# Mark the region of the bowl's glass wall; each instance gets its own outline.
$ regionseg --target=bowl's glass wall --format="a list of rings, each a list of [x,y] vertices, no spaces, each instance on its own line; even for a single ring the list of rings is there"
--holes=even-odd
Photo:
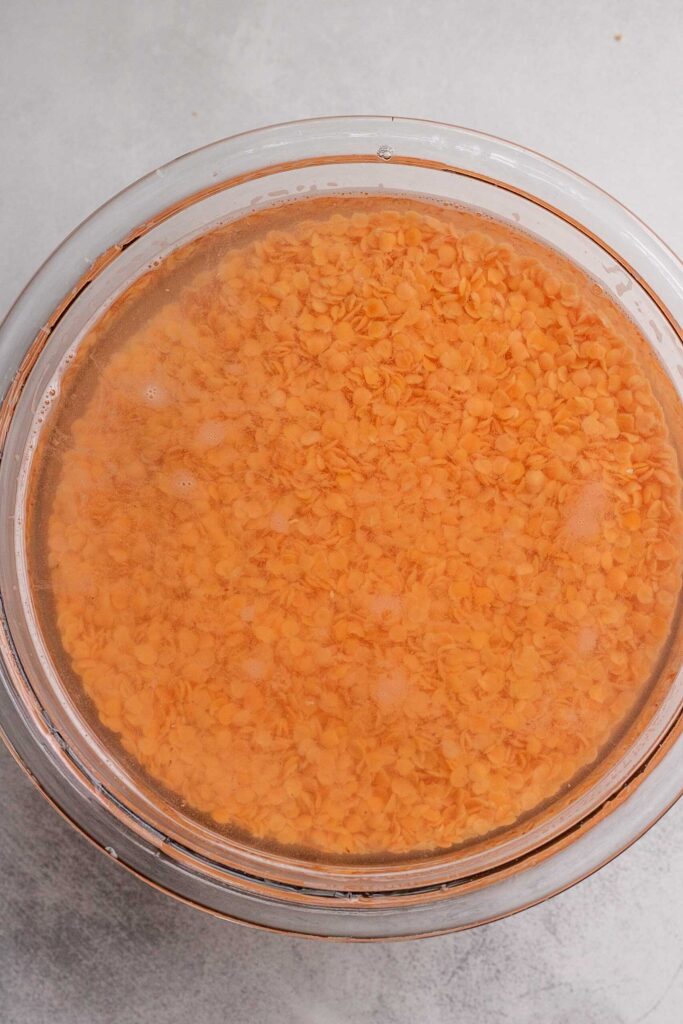
[[[211,229],[263,206],[329,193],[397,193],[454,202],[507,222],[556,248],[593,277],[638,326],[667,377],[653,375],[677,448],[683,450],[680,399],[683,394],[683,360],[673,307],[681,301],[681,272],[666,249],[613,201],[569,173],[516,147],[457,129],[378,119],[352,119],[270,129],[220,144],[181,159],[117,197],[67,241],[20,300],[3,329],[2,374],[9,385],[37,333],[76,282],[79,249],[85,245],[98,260],[85,285],[32,347],[31,371],[4,404],[6,435],[0,474],[0,556],[3,566],[2,593],[6,622],[4,650],[12,708],[4,714],[9,741],[30,766],[37,742],[51,766],[42,765],[54,798],[101,842],[105,821],[116,836],[117,850],[132,843],[137,852],[125,861],[168,889],[221,911],[275,926],[328,934],[400,934],[464,925],[512,910],[504,901],[530,902],[576,879],[550,872],[522,895],[513,894],[525,858],[542,860],[556,841],[555,863],[568,833],[598,811],[651,757],[676,718],[683,701],[679,637],[675,637],[650,701],[612,752],[581,785],[521,827],[448,856],[377,866],[331,866],[274,856],[228,841],[160,800],[127,765],[114,759],[60,684],[36,623],[27,578],[23,512],[32,451],[50,405],[59,398],[59,376],[82,336],[118,295],[175,249]],[[240,912],[223,904],[237,890],[241,895]],[[301,917],[315,908],[335,925]],[[588,851],[575,877],[590,869]],[[418,909],[431,906],[430,925]]]

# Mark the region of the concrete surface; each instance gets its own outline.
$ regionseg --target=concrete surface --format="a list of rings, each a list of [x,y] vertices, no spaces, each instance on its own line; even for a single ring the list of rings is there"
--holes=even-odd
[[[0,309],[5,308],[36,266],[77,222],[126,183],[179,153],[233,132],[289,118],[334,113],[398,113],[460,122],[524,142],[582,171],[632,207],[675,248],[683,249],[682,181],[683,7],[678,0],[500,0],[290,2],[201,0],[194,3],[124,0],[5,0],[0,9]],[[369,947],[323,944],[265,935],[213,920],[152,891],[107,860],[61,822],[3,750],[0,756],[0,1020],[4,1024],[280,1024],[498,1024],[679,1024],[683,1018],[683,804],[627,853],[583,885],[521,916],[465,934],[427,941]]]

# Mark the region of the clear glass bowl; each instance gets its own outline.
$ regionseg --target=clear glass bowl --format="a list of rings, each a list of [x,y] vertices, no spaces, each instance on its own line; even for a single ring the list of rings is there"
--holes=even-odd
[[[572,172],[522,147],[460,127],[393,118],[349,117],[285,124],[226,139],[175,160],[130,186],[87,219],[46,262],[21,295],[0,329],[0,446],[0,553],[2,602],[0,724],[7,745],[50,801],[89,838],[140,877],[182,900],[233,920],[301,935],[372,940],[423,935],[469,927],[518,911],[577,882],[631,844],[675,801],[683,789],[683,683],[679,615],[648,699],[613,749],[579,783],[523,824],[446,855],[368,865],[320,863],[273,854],[229,839],[186,816],[131,774],[93,732],[61,685],[38,629],[27,581],[24,523],[26,488],[36,434],[54,395],[54,374],[87,329],[131,283],[188,240],[255,209],[297,197],[358,192],[435,198],[468,207],[529,232],[582,267],[638,326],[663,372],[652,376],[677,449],[683,451],[683,353],[680,323],[683,310],[683,266],[659,239],[611,197]]]

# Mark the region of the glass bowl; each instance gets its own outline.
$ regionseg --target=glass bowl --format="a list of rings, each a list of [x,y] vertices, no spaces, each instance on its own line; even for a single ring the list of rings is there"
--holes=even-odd
[[[22,293],[0,329],[0,550],[2,599],[0,725],[7,746],[56,808],[107,854],[153,885],[186,902],[235,921],[308,936],[370,940],[426,935],[470,927],[516,912],[572,885],[618,854],[657,820],[683,791],[683,684],[679,614],[648,697],[612,749],[577,783],[518,826],[445,854],[367,864],[319,862],[276,854],[225,837],[186,815],[135,776],[92,730],[61,684],[38,627],[28,586],[24,531],[27,482],[39,428],[56,396],[55,375],[89,328],[125,289],[174,250],[211,229],[257,209],[301,197],[358,193],[429,197],[470,208],[528,232],[574,261],[637,324],[659,369],[651,380],[667,416],[674,446],[683,451],[681,315],[683,311],[683,266],[661,241],[619,203],[578,175],[520,146],[459,127],[388,117],[350,117],[314,120],[276,126],[226,139],[184,156],[151,173],[105,204],[61,244]]]

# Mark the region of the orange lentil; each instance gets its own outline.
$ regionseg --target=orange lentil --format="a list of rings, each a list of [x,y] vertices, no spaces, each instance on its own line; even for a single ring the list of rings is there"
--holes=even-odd
[[[682,530],[676,465],[663,414],[641,365],[636,332],[578,271],[524,236],[470,214],[388,199],[309,202],[244,222],[237,236],[224,228],[173,257],[96,324],[61,384],[71,400],[53,415],[61,442],[37,462],[35,559],[42,551],[49,569],[50,602],[39,613],[55,620],[72,682],[85,690],[102,721],[150,777],[215,826],[249,833],[255,841],[355,855],[441,849],[506,825],[559,791],[605,747],[641,694],[668,631],[679,588]]]

